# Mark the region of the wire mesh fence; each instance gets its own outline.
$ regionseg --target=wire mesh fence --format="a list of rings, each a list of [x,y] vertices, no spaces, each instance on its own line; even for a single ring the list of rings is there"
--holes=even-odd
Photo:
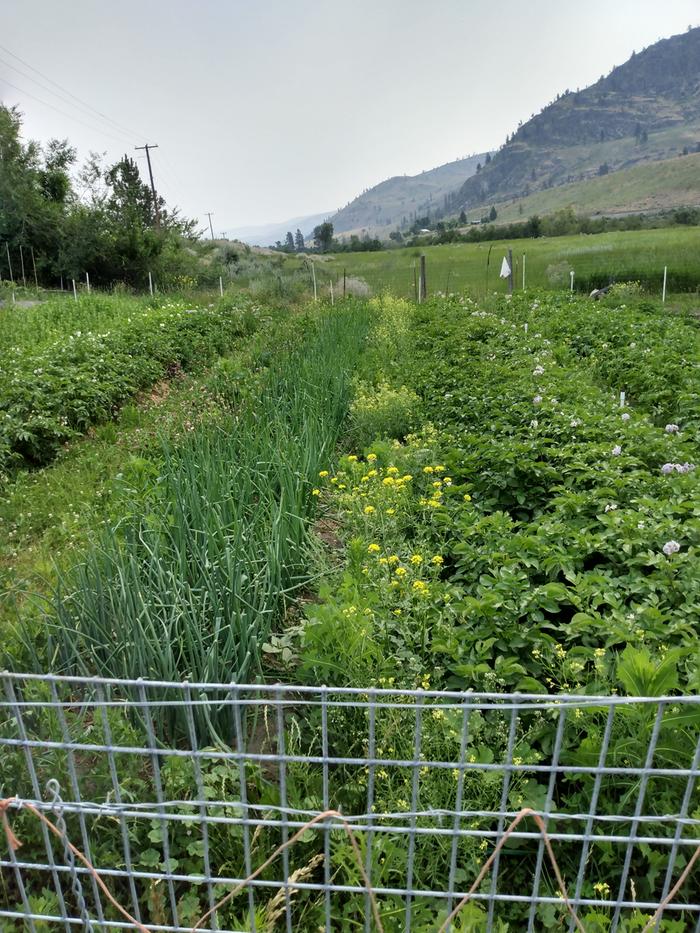
[[[639,930],[700,930],[700,697],[643,698],[457,693],[416,690],[313,688],[276,685],[188,684],[4,674],[0,713],[0,785],[5,841],[1,862],[0,913],[2,930],[200,930],[224,932],[260,930]]]

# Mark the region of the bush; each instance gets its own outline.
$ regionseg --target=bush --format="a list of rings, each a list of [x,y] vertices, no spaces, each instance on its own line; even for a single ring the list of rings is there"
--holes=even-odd
[[[352,444],[358,448],[366,446],[376,439],[383,438],[402,439],[415,428],[418,397],[414,392],[404,386],[394,388],[384,382],[376,387],[359,387],[350,409],[349,434]]]

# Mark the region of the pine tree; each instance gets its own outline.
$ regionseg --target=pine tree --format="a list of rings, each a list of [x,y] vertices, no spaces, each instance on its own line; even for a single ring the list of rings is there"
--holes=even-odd
[[[286,235],[286,241],[285,245],[286,249],[290,252],[294,252],[295,248],[295,242],[294,237],[291,231],[288,231]]]
[[[304,238],[299,228],[297,228],[295,236],[295,247],[297,252],[303,251],[305,247]]]

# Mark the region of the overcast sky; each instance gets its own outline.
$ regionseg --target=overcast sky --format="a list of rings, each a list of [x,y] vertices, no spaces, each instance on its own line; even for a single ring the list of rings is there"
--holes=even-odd
[[[146,142],[160,145],[152,154],[156,185],[168,202],[206,223],[204,212],[214,211],[215,232],[339,208],[363,190],[391,175],[416,173],[470,153],[498,147],[510,131],[566,88],[584,87],[646,45],[700,23],[699,0],[502,0],[498,3],[473,0],[259,0],[245,3],[237,0],[0,0],[0,100],[21,106],[27,138],[68,137],[83,157],[91,150],[103,152],[112,160]]]

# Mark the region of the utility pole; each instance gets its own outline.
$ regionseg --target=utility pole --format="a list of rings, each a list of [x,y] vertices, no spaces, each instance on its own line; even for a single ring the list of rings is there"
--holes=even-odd
[[[215,239],[213,229],[212,221],[211,219],[213,212],[206,212],[206,216],[208,216],[210,229],[211,239],[213,240]]]
[[[155,186],[153,176],[150,155],[150,149],[158,148],[158,144],[146,144],[143,146],[138,146],[134,148],[137,150],[145,150],[147,161],[153,200],[156,220],[156,226],[160,227],[160,217]]]

